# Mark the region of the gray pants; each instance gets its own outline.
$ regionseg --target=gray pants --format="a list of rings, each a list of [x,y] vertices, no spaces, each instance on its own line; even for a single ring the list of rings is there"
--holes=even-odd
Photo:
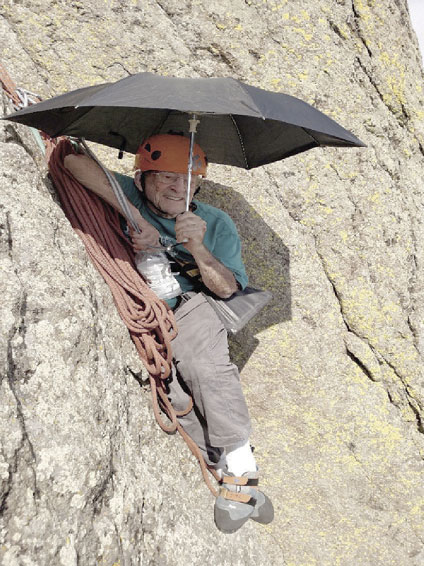
[[[218,467],[223,467],[226,447],[248,439],[251,429],[251,425],[247,407],[241,387],[238,369],[230,360],[228,348],[227,333],[221,322],[202,294],[197,294],[189,300],[178,307],[175,311],[178,329],[178,335],[172,342],[174,361],[173,375],[169,381],[169,397],[174,408],[178,411],[184,410],[189,404],[189,395],[193,396],[194,408],[186,415],[179,418],[180,424],[201,449],[208,464]]]

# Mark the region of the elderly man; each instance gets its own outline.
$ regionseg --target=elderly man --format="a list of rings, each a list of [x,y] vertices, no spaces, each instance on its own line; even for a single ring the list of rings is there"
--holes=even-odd
[[[257,467],[249,442],[251,426],[237,368],[229,359],[227,335],[221,322],[202,294],[196,292],[200,286],[219,297],[228,298],[239,288],[243,289],[248,282],[241,256],[241,245],[235,225],[226,213],[192,198],[198,189],[201,176],[206,176],[207,161],[203,150],[195,143],[193,153],[193,172],[190,189],[190,210],[186,211],[189,140],[181,135],[159,134],[145,140],[137,151],[135,163],[136,171],[134,178],[114,173],[132,206],[133,215],[142,233],[130,232],[134,250],[138,251],[160,246],[163,242],[176,244],[174,254],[179,266],[180,274],[176,276],[182,290],[181,296],[167,300],[175,314],[179,334],[172,341],[174,367],[172,376],[169,380],[169,398],[177,412],[188,407],[189,394],[193,399],[195,407],[186,415],[179,418],[181,425],[201,449],[208,464],[218,470],[223,485],[214,507],[215,523],[222,532],[231,533],[239,529],[249,518],[262,523],[268,523],[274,518],[271,501],[257,489],[258,481]],[[65,159],[65,167],[83,184],[121,212],[120,207],[104,174],[94,162],[86,156],[68,155]]]

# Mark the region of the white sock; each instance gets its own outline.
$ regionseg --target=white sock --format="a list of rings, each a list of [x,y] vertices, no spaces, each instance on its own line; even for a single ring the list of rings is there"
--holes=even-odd
[[[227,470],[236,476],[240,476],[247,472],[256,472],[257,470],[256,462],[250,446],[249,440],[243,441],[228,447],[226,451]]]
[[[219,479],[222,479],[223,473],[223,469],[221,468],[216,468],[215,471],[219,477]]]

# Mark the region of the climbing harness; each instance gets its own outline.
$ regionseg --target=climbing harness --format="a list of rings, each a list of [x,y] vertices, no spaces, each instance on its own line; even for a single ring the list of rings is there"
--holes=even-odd
[[[65,213],[73,228],[82,240],[93,263],[108,285],[119,313],[127,327],[138,352],[149,374],[151,389],[154,415],[161,428],[168,433],[178,430],[192,452],[199,462],[204,480],[213,495],[217,496],[217,492],[210,481],[209,472],[219,481],[216,471],[208,467],[199,448],[178,422],[177,417],[182,416],[192,410],[193,404],[192,399],[185,411],[175,412],[167,396],[166,380],[172,373],[172,355],[171,340],[178,334],[173,312],[167,304],[156,296],[139,274],[134,263],[134,253],[131,245],[121,230],[119,213],[93,193],[85,189],[64,166],[64,157],[75,152],[73,145],[68,139],[54,140],[45,134],[34,130],[44,142],[44,151],[51,177],[57,190]],[[39,100],[37,95],[16,87],[4,67],[0,63],[0,79],[4,91],[16,110]],[[92,155],[85,143],[84,152]],[[165,414],[169,422],[164,421],[161,412]]]

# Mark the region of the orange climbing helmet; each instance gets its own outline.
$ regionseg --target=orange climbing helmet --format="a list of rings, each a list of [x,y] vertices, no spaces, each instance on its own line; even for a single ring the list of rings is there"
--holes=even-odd
[[[135,168],[144,171],[163,171],[186,174],[188,170],[189,160],[190,139],[181,135],[167,134],[157,134],[145,140],[139,147],[136,153],[135,160]],[[207,166],[207,159],[203,151],[198,144],[195,143],[193,149],[192,174],[206,176]]]

